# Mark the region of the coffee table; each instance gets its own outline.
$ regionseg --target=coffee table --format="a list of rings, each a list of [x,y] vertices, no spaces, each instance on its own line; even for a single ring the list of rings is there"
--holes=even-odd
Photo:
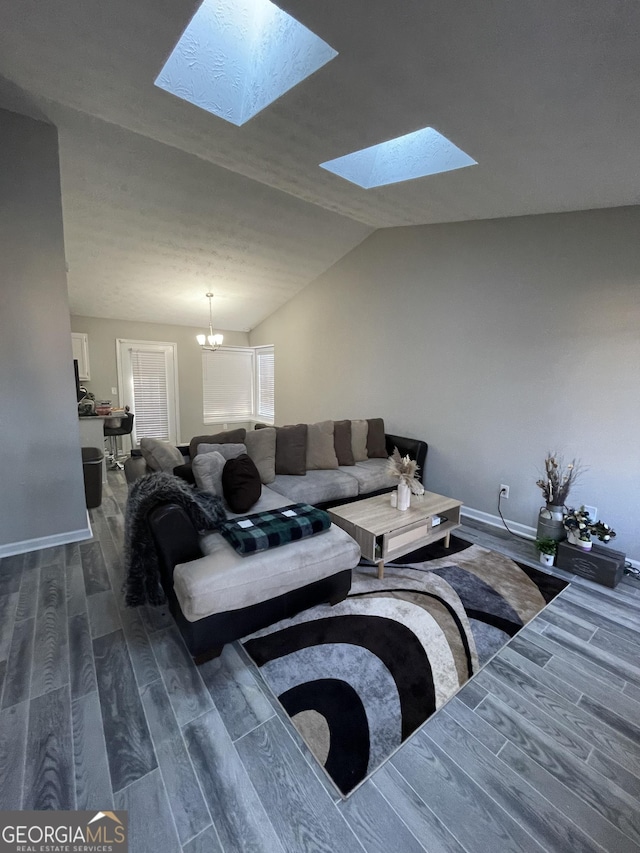
[[[378,579],[384,578],[384,564],[427,544],[443,539],[448,549],[451,531],[460,526],[460,510],[463,502],[434,493],[426,492],[421,496],[411,495],[411,505],[405,512],[391,506],[389,494],[378,495],[328,509],[332,522],[347,532],[360,545],[362,556],[378,564]]]

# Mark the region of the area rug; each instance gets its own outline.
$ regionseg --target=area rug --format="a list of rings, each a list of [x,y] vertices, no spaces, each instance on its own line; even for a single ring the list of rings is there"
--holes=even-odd
[[[453,536],[448,552],[439,543],[409,554],[402,562],[385,565],[385,578],[378,581],[375,567],[364,560],[354,572],[350,596],[337,606],[320,605],[256,633],[242,643],[315,757],[344,797],[348,795],[469,680],[493,655],[567,585],[564,581]]]

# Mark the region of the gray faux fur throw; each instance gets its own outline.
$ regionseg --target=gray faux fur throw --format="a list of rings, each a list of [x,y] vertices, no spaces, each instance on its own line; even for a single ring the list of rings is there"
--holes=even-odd
[[[125,575],[124,588],[126,605],[134,607],[147,603],[160,605],[167,600],[161,585],[157,552],[147,520],[149,513],[161,505],[176,504],[183,508],[199,533],[217,528],[226,518],[222,498],[216,495],[198,491],[182,479],[172,474],[157,472],[142,477],[133,484],[128,497],[125,516]]]

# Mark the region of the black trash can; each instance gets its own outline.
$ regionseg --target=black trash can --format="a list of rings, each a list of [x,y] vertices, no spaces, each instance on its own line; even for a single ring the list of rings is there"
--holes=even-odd
[[[84,483],[86,503],[87,509],[95,508],[101,505],[102,493],[102,473],[103,453],[100,449],[92,447],[81,447],[82,456]]]

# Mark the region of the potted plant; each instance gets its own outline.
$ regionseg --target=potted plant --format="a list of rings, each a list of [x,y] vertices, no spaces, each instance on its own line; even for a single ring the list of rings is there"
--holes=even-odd
[[[548,566],[552,567],[557,550],[557,542],[550,537],[540,537],[535,540],[536,547],[539,552],[539,559],[542,564]]]
[[[397,447],[394,447],[392,455],[388,457],[387,466],[387,471],[390,476],[399,480],[398,487],[397,508],[400,510],[405,510],[409,508],[410,502],[410,494],[420,495],[424,493],[424,488],[418,478],[418,466],[416,461],[411,459],[408,455],[402,457]]]
[[[569,508],[563,518],[563,525],[567,533],[567,538],[570,543],[585,550],[590,550],[592,546],[592,536],[594,535],[601,541],[606,543],[616,536],[615,531],[608,525],[600,521],[594,522],[583,505],[579,509]]]

